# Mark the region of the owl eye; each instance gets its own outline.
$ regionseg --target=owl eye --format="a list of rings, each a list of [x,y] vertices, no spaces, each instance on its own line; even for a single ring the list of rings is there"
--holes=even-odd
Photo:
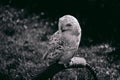
[[[69,23],[67,24],[65,25],[67,26],[73,26]]]

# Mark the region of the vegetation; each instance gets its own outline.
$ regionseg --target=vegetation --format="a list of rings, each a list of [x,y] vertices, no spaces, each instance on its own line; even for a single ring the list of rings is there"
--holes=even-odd
[[[14,8],[8,5],[6,6],[1,6],[0,9],[0,78],[1,78],[5,76],[9,77],[5,80],[11,79],[12,80],[29,80],[37,74],[40,73],[38,72],[44,68],[43,60],[42,62],[41,58],[42,56],[46,50],[47,41],[49,36],[55,32],[57,28],[57,21],[55,20],[51,20],[47,18],[44,17],[45,13],[43,12],[42,11],[40,15],[34,14],[28,14],[26,10]],[[112,43],[106,43],[104,42],[97,44],[87,46],[85,42],[89,42],[93,41],[88,38],[87,39],[81,39],[87,41],[82,41],[82,46],[80,46],[76,56],[85,57],[89,64],[96,68],[97,74],[99,80],[120,80],[120,65],[119,54],[120,52],[116,52],[117,48],[113,46],[112,47]],[[70,69],[61,72],[55,75],[54,80],[73,80],[77,78],[79,80],[88,80],[89,76],[89,72],[85,69]],[[5,79],[4,77],[3,80]]]

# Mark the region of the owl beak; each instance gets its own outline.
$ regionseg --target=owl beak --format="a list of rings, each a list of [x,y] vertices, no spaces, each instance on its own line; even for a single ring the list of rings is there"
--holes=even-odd
[[[65,28],[61,27],[61,31],[63,32],[67,31]]]

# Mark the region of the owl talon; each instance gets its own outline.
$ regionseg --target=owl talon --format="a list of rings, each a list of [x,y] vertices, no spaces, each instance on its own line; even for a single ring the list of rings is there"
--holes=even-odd
[[[66,69],[69,65],[70,64],[64,64],[64,66]]]

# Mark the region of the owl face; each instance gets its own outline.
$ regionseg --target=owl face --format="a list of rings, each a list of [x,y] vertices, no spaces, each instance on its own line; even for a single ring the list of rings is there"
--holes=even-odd
[[[79,23],[76,18],[70,15],[66,15],[62,17],[59,19],[59,23],[58,27],[59,25],[59,30],[62,32],[80,32],[81,31]]]
[[[61,27],[61,31],[64,32],[68,31],[72,31],[74,27],[73,28],[73,24],[69,23],[65,23],[67,24],[63,24]]]

